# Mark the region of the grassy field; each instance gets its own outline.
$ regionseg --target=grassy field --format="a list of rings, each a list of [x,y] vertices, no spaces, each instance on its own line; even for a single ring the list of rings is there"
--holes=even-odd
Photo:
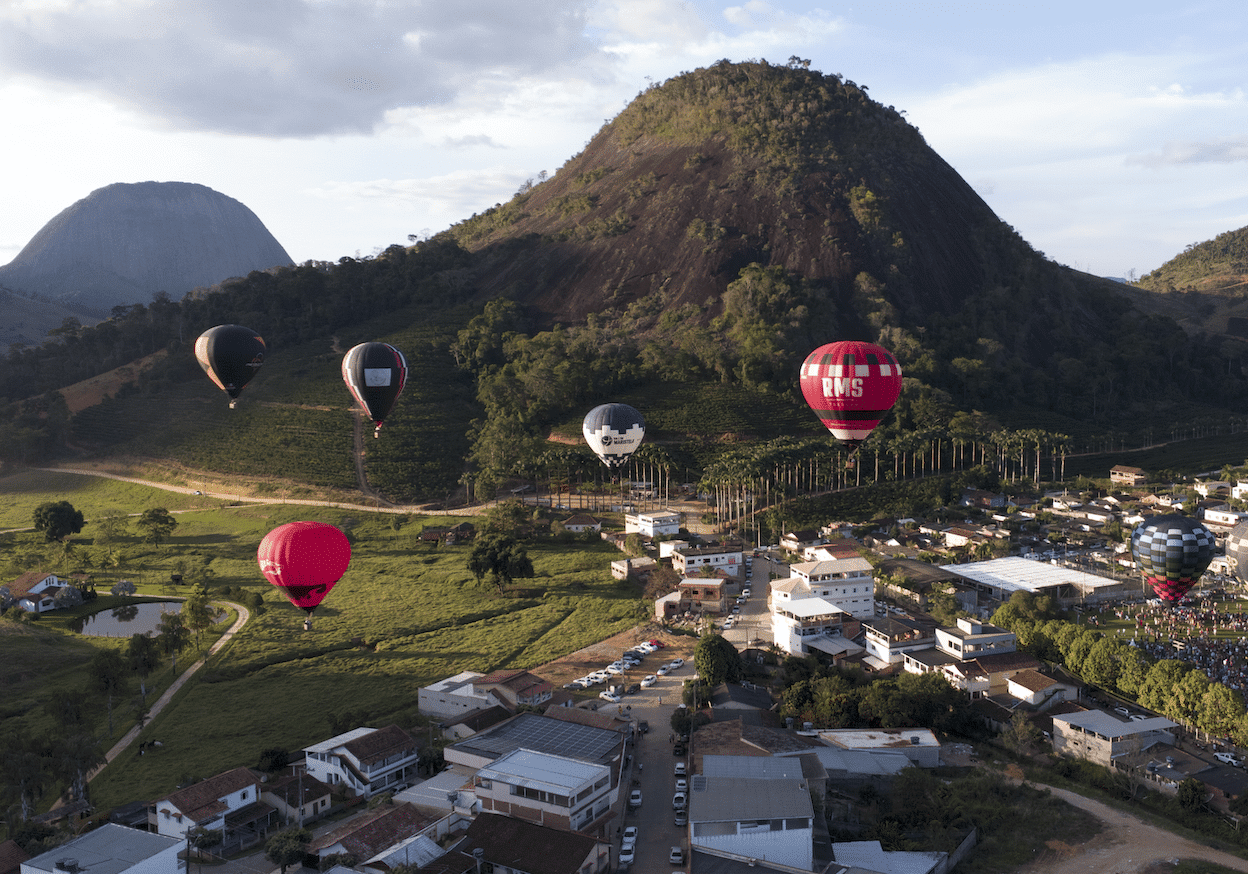
[[[332,719],[351,712],[368,724],[418,726],[417,691],[421,686],[459,671],[533,667],[636,625],[646,612],[635,587],[612,580],[608,565],[619,553],[601,541],[564,546],[543,542],[528,547],[537,575],[504,596],[487,581],[479,585],[465,567],[470,546],[436,547],[420,542],[421,528],[448,520],[421,516],[395,530],[396,516],[275,504],[223,508],[211,500],[212,506],[180,512],[173,538],[158,547],[139,542],[132,531],[109,544],[126,556],[114,574],[142,580],[141,593],[156,596],[169,590],[166,581],[174,568],[208,569],[211,589],[262,593],[266,606],[146,729],[142,738],[162,740],[160,751],[139,757],[133,747],[92,783],[92,798],[100,812],[130,801],[154,799],[188,777],[206,777],[238,765],[254,765],[265,747],[296,749],[330,735]],[[303,613],[287,603],[259,574],[254,553],[265,532],[295,519],[316,519],[344,527],[354,544],[350,569],[315,614],[313,632],[302,631]],[[46,616],[32,627],[2,622],[0,653],[21,668],[22,683],[4,686],[6,713],[36,731],[47,729],[39,702],[51,689],[82,689],[84,669],[97,647],[120,646],[122,641],[86,638],[69,631],[67,621]],[[91,515],[109,509],[136,512],[146,507],[175,505],[180,496],[123,483],[79,477],[47,480],[55,491],[37,493],[29,475],[0,479],[0,494],[33,505],[64,497]],[[0,535],[2,554],[38,554],[39,536],[31,532]],[[29,513],[7,507],[3,519],[14,527],[29,522]],[[93,551],[90,525],[75,539],[80,553]],[[149,685],[167,686],[173,674],[164,669]],[[194,655],[188,651],[178,663],[183,668]]]

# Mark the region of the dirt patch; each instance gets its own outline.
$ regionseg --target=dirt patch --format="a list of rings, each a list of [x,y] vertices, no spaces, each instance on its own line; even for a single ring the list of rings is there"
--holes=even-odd
[[[106,395],[114,395],[125,383],[134,381],[143,373],[160,364],[167,356],[166,350],[160,350],[152,354],[107,372],[60,389],[70,413],[75,414],[86,408],[101,403]]]

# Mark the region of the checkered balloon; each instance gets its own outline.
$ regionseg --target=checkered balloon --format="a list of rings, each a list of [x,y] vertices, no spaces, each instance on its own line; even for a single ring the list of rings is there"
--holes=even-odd
[[[1226,538],[1226,554],[1231,573],[1242,582],[1248,582],[1248,521],[1244,521],[1237,524]]]
[[[1178,515],[1165,515],[1147,519],[1134,530],[1131,539],[1131,551],[1137,567],[1160,599],[1177,604],[1198,581],[1208,567],[1213,556],[1215,536],[1194,518]]]

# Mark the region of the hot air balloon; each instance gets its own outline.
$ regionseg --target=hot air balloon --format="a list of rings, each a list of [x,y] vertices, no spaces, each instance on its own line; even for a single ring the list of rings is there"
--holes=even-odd
[[[310,629],[312,613],[347,570],[351,555],[351,547],[344,533],[334,525],[312,521],[298,521],[283,525],[269,532],[260,543],[257,555],[260,570],[270,583],[282,590],[291,603],[308,612],[303,628]]]
[[[378,342],[371,342],[358,345],[349,350],[343,358],[341,368],[343,380],[351,394],[375,423],[374,437],[378,437],[384,420],[393,407],[405,384],[407,376],[407,366],[405,358],[399,350],[389,344]]]
[[[1227,535],[1225,551],[1231,574],[1242,582],[1248,582],[1248,521],[1242,521]]]
[[[583,435],[589,446],[608,468],[615,469],[621,467],[641,444],[645,433],[645,422],[640,413],[630,406],[620,403],[608,403],[596,407],[587,414],[583,422]]]
[[[852,451],[864,441],[897,401],[902,385],[902,370],[890,352],[874,344],[856,341],[840,341],[821,346],[810,354],[801,367],[800,384],[805,400],[832,434]]]
[[[240,393],[263,363],[266,347],[264,340],[253,330],[237,325],[219,325],[206,331],[197,338],[194,351],[197,361],[212,380],[231,397],[229,407],[233,409]]]
[[[1204,525],[1190,517],[1173,514],[1148,518],[1136,528],[1131,537],[1131,552],[1137,566],[1158,597],[1172,604],[1178,603],[1200,578],[1209,565],[1213,556],[1215,537]]]

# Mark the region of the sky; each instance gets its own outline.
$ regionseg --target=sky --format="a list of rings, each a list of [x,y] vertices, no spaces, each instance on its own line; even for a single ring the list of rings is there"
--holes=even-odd
[[[176,181],[200,183],[246,204],[297,262],[367,256],[414,235],[423,237],[510,198],[525,181],[557,170],[648,85],[726,59],[809,60],[812,68],[866,85],[873,99],[902,111],[932,147],[1031,245],[1057,262],[1099,275],[1129,277],[1149,272],[1191,245],[1248,225],[1248,19],[1240,2],[993,2],[777,0],[279,0],[0,0],[0,265],[8,262],[57,212],[113,182]]]

